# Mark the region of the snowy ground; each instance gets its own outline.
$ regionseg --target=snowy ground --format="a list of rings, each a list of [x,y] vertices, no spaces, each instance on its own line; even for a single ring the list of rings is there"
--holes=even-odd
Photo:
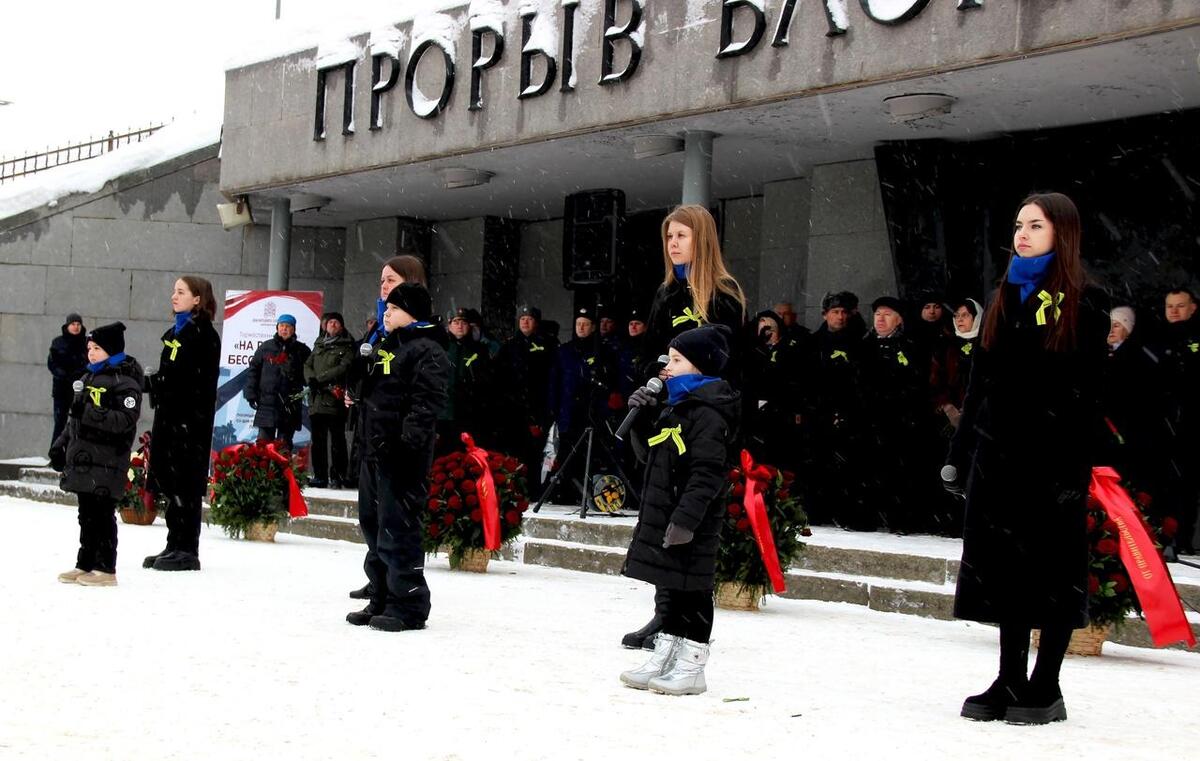
[[[361,584],[361,546],[285,535],[274,545],[237,542],[205,529],[202,573],[166,574],[140,569],[140,559],[163,546],[165,527],[121,526],[118,588],[86,588],[54,580],[74,562],[76,527],[72,508],[0,498],[0,557],[4,557],[6,609],[0,624],[0,757],[38,759],[508,759],[621,759],[645,757],[834,759],[884,754],[889,758],[1132,758],[1143,748],[1163,757],[1192,758],[1200,746],[1200,655],[1109,646],[1100,659],[1070,659],[1063,669],[1070,721],[1042,728],[968,722],[956,716],[963,696],[985,688],[994,674],[995,634],[988,627],[870,611],[859,606],[775,599],[761,614],[718,612],[708,695],[669,698],[623,688],[616,676],[640,657],[616,646],[622,633],[646,619],[653,601],[648,587],[625,579],[498,562],[486,576],[449,572],[443,558],[429,563],[434,612],[426,631],[390,635],[345,625],[349,589]]]

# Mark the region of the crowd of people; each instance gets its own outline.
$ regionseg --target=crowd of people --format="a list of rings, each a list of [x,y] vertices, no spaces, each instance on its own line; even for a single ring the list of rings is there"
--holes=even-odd
[[[520,456],[536,490],[548,459],[558,468],[589,429],[605,438],[630,408],[645,409],[633,447],[611,447],[634,477],[641,510],[624,573],[656,585],[654,616],[622,643],[654,650],[648,663],[621,676],[626,685],[674,694],[703,693],[725,472],[743,446],[759,461],[796,471],[812,521],[855,530],[961,534],[965,548],[955,607],[958,617],[1001,624],[1001,670],[993,687],[963,704],[964,717],[1042,723],[1066,718],[1057,674],[1071,629],[1086,622],[1086,551],[1083,522],[1088,470],[1108,463],[1154,497],[1153,518],[1174,537],[1173,551],[1193,553],[1200,466],[1200,414],[1195,401],[1200,364],[1200,325],[1195,294],[1182,286],[1165,293],[1164,324],[1155,331],[1128,306],[1110,308],[1102,290],[1088,285],[1081,258],[1079,214],[1071,200],[1054,193],[1031,196],[1019,207],[1006,277],[990,300],[924,294],[911,305],[883,294],[865,312],[848,290],[823,296],[820,327],[810,333],[785,302],[750,316],[744,293],[722,260],[715,221],[703,206],[678,206],[661,223],[664,278],[648,308],[638,304],[623,315],[599,303],[579,306],[563,344],[535,306],[523,307],[510,340],[495,341],[474,309],[459,309],[446,322],[436,317],[420,259],[398,256],[383,265],[376,311],[358,342],[339,313],[326,313],[313,348],[297,341],[293,316],[280,316],[275,337],[259,346],[245,379],[260,438],[291,443],[307,404],[313,432],[314,486],[356,486],[368,584],[350,594],[368,603],[346,621],[387,631],[421,630],[431,610],[420,540],[428,473],[436,453],[459,447],[459,434],[469,431],[482,446]],[[117,482],[94,477],[105,468],[124,474],[144,392],[156,410],[147,484],[170,500],[167,547],[144,564],[157,570],[199,570],[199,515],[207,476],[219,348],[211,284],[190,275],[177,280],[171,300],[176,322],[163,336],[158,370],[147,376],[125,352],[120,322],[88,332],[72,314],[51,349],[56,421],[51,460],[69,490],[80,492],[81,547],[76,567],[59,579],[88,586],[115,583]],[[1027,674],[1029,629],[1043,630],[1034,675]],[[567,488],[588,489],[573,471],[560,481]]]

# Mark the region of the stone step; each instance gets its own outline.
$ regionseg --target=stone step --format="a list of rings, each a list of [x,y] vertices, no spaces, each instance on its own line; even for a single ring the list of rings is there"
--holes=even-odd
[[[19,480],[28,483],[36,483],[58,485],[60,481],[61,474],[47,467],[23,467],[19,469]]]

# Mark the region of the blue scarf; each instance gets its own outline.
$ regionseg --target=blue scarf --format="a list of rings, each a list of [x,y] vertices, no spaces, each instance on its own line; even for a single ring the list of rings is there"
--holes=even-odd
[[[691,266],[684,264],[675,264],[673,268],[674,275],[677,280],[687,280]]]
[[[388,332],[384,324],[383,317],[386,310],[386,300],[382,298],[377,299],[376,326],[371,335],[366,339],[367,343],[373,343],[375,338],[383,338],[387,336]]]
[[[178,335],[181,331],[192,319],[192,313],[189,309],[188,311],[175,313],[174,334]]]
[[[699,374],[690,374],[667,379],[668,399],[668,405],[675,405],[682,401],[688,394],[702,386],[721,379],[716,377],[706,376]]]
[[[1041,284],[1048,270],[1055,258],[1055,252],[1052,251],[1040,256],[1027,258],[1015,255],[1010,263],[1007,279],[1009,283],[1020,286],[1021,300],[1023,304],[1029,297]]]
[[[127,356],[125,352],[121,352],[106,359],[96,363],[90,363],[86,366],[90,372],[94,374],[108,367],[115,367],[125,360]]]

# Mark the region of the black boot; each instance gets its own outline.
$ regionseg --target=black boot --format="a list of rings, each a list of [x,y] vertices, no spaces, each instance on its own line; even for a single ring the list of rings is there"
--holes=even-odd
[[[1031,680],[1030,686],[1018,700],[1008,708],[1004,717],[1007,724],[1042,725],[1067,719],[1067,713],[1059,684],[1039,686]]]
[[[370,628],[381,631],[396,632],[425,629],[425,622],[410,623],[399,617],[390,615],[376,615],[370,618],[369,623]]]
[[[152,566],[153,570],[164,571],[201,571],[201,565],[197,555],[187,552],[177,550],[159,556]]]
[[[364,626],[370,623],[371,619],[383,611],[382,606],[378,606],[374,603],[370,603],[360,611],[355,611],[347,614],[346,621],[351,624],[357,626]]]
[[[661,631],[663,626],[663,619],[656,613],[648,623],[639,630],[624,635],[622,639],[622,646],[629,649],[639,649],[654,650],[654,636]]]
[[[1009,685],[998,679],[987,690],[982,693],[968,697],[964,702],[960,714],[964,718],[980,721],[994,721],[1006,718],[1008,710],[1019,701],[1021,695],[1024,691],[1025,685]]]
[[[154,564],[159,558],[173,551],[169,548],[164,548],[161,552],[155,555],[147,556],[143,561],[143,568],[153,568]]]
[[[361,588],[354,590],[349,593],[349,598],[352,599],[368,600],[372,598],[373,594],[373,586],[369,583]]]

